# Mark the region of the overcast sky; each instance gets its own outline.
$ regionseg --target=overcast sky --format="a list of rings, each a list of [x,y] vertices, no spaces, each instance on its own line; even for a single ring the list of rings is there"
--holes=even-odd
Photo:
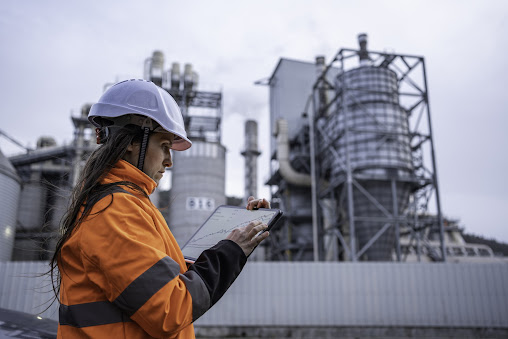
[[[60,143],[70,143],[73,131],[70,114],[77,114],[84,103],[97,101],[105,83],[143,75],[143,62],[155,50],[161,50],[165,55],[167,69],[172,62],[192,63],[203,84],[222,87],[224,99],[223,143],[228,148],[226,194],[243,196],[243,159],[239,154],[243,146],[243,123],[248,118],[258,120],[263,153],[259,160],[259,186],[268,178],[268,88],[254,85],[255,81],[271,75],[280,57],[313,62],[316,55],[325,55],[329,61],[341,47],[357,48],[357,34],[363,32],[369,35],[369,49],[425,56],[442,206],[445,216],[459,218],[466,231],[508,242],[508,224],[504,212],[508,210],[508,133],[507,96],[508,1],[428,1],[161,1],[29,1],[3,0],[0,4],[0,128],[26,145],[33,146],[40,135],[51,135]],[[0,136],[0,148],[7,155],[18,153],[20,149]],[[259,187],[260,195],[268,196],[268,189]]]

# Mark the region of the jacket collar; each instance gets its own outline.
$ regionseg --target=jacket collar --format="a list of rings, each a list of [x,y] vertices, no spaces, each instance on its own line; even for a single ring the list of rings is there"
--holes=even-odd
[[[101,181],[101,183],[111,183],[121,181],[128,181],[134,183],[140,187],[149,195],[154,191],[157,185],[154,180],[134,166],[128,162],[124,160],[119,160],[109,172]]]

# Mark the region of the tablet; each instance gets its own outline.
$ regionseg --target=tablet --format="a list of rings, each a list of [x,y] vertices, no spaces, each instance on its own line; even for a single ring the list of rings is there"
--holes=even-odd
[[[187,242],[182,248],[184,258],[189,262],[194,262],[204,250],[211,248],[221,240],[225,239],[234,229],[248,225],[250,222],[258,220],[268,225],[267,230],[270,230],[280,218],[282,215],[282,211],[275,209],[266,209],[262,208],[254,210],[248,210],[244,207],[222,205],[217,208]]]

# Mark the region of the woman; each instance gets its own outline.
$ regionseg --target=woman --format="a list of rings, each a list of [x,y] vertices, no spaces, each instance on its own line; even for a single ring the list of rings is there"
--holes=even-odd
[[[148,195],[152,193],[167,168],[172,166],[170,149],[181,151],[188,149],[192,145],[185,132],[182,115],[177,104],[168,93],[154,84],[143,80],[129,80],[117,84],[110,88],[91,109],[89,119],[97,128],[98,143],[102,144],[89,158],[82,172],[80,180],[74,189],[68,212],[63,221],[61,236],[51,263],[51,274],[58,265],[56,293],[60,294],[58,338],[90,337],[95,338],[194,338],[193,322],[212,306],[228,289],[242,269],[248,256],[256,246],[268,236],[268,232],[255,236],[268,226],[259,222],[253,222],[244,228],[233,231],[227,238],[202,254],[193,265],[187,267],[180,249],[161,214],[150,201]],[[250,197],[247,208],[270,207],[268,202]]]

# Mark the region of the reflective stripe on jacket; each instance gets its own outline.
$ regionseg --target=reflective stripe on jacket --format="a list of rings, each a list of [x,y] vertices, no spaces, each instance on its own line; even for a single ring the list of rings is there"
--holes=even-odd
[[[240,247],[232,241],[224,240],[202,254],[188,270],[180,249],[161,214],[149,200],[133,190],[123,186],[126,191],[108,195],[98,201],[91,210],[90,214],[74,232],[62,249],[59,267],[62,277],[60,295],[61,302],[58,338],[88,337],[93,338],[194,338],[193,322],[212,306],[228,289],[245,264],[246,258]],[[121,159],[103,180],[102,184],[126,181],[135,183],[148,193],[152,193],[156,185],[154,181],[129,163]]]

